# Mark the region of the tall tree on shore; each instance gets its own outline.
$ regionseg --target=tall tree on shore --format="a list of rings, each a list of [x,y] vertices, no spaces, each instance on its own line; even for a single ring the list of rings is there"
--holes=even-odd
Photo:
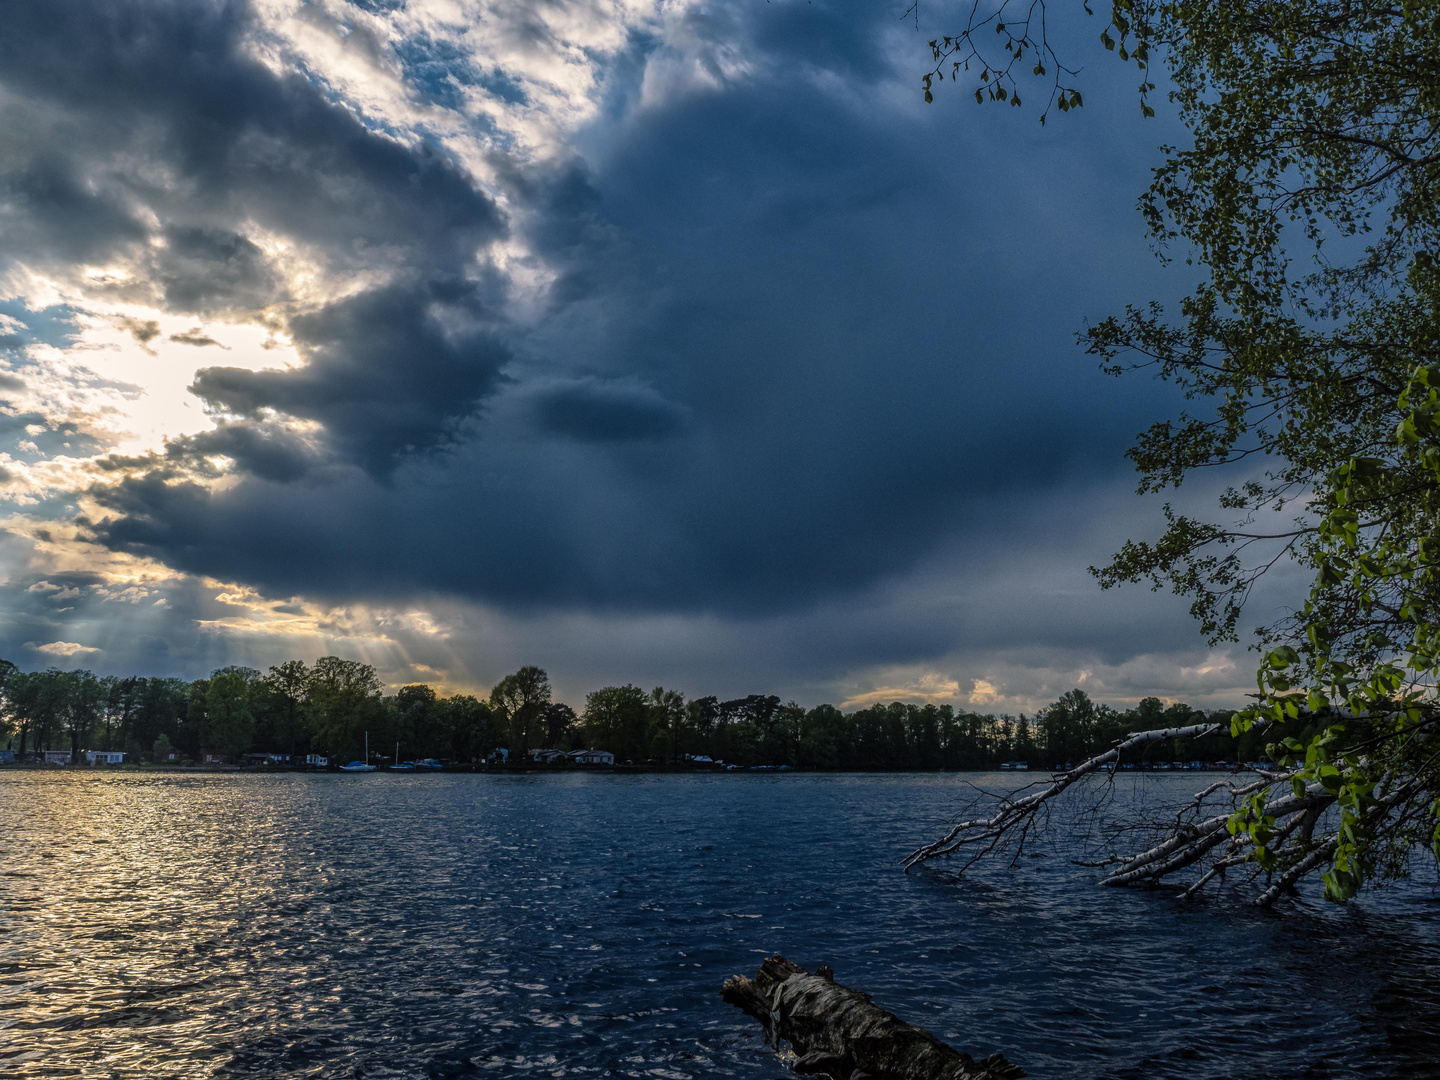
[[[140,748],[153,747],[155,739],[163,734],[177,751],[192,752],[198,749],[198,732],[191,733],[187,719],[188,685],[181,680],[161,677],[141,678],[137,694],[137,705],[133,719],[133,740]]]
[[[469,695],[458,695],[438,702],[438,710],[449,756],[458,761],[469,761],[489,754],[498,745],[499,735],[493,720],[495,714],[488,703]]]
[[[704,741],[708,741],[719,719],[720,709],[718,698],[714,694],[690,700],[686,707],[687,719],[690,727],[694,729]]]
[[[0,659],[0,737],[11,738],[16,726],[16,718],[9,687],[11,678],[20,674],[18,667],[10,661]]]
[[[542,722],[546,746],[558,748],[571,736],[578,722],[578,718],[574,710],[569,705],[558,702],[551,702],[545,707]]]
[[[100,746],[104,749],[125,749],[130,735],[133,718],[139,707],[139,698],[144,680],[136,677],[121,677],[109,676],[101,680],[105,695],[101,722],[103,729]]]
[[[491,689],[490,704],[509,731],[511,755],[525,756],[532,747],[536,747],[544,736],[544,715],[546,707],[550,704],[551,690],[547,674],[543,669],[531,664],[502,679]]]
[[[1203,884],[1246,864],[1266,879],[1259,899],[1269,904],[1308,874],[1321,873],[1330,899],[1347,900],[1368,878],[1406,873],[1412,844],[1440,850],[1440,420],[1440,7],[1424,0],[1114,0],[1102,41],[1142,71],[1142,109],[1149,114],[1151,58],[1164,60],[1176,88],[1170,96],[1193,140],[1190,146],[1168,149],[1141,206],[1154,241],[1204,274],[1174,313],[1142,303],[1089,329],[1084,340],[1109,372],[1148,371],[1180,387],[1195,407],[1146,430],[1131,452],[1145,493],[1174,488],[1200,468],[1231,467],[1237,479],[1221,500],[1222,521],[1208,521],[1166,510],[1163,536],[1126,544],[1109,565],[1095,571],[1103,586],[1142,581],[1185,595],[1210,640],[1233,639],[1255,581],[1280,560],[1295,561],[1314,576],[1287,616],[1263,632],[1258,705],[1235,716],[1232,734],[1264,730],[1277,771],[1216,793],[1166,842],[1123,863],[1112,881],[1149,881],[1190,869]],[[1043,29],[1044,4],[1002,3],[933,45],[937,67],[926,76],[927,99],[941,74],[979,76],[978,100],[1020,102],[1020,80],[1031,60],[1051,103],[1066,111],[1082,103]],[[926,858],[971,842],[984,846],[1026,817],[1016,804],[916,854]]]
[[[60,672],[51,670],[38,672],[16,672],[7,680],[6,697],[19,734],[18,757],[23,761],[31,750],[41,750],[47,742],[50,730],[60,723],[64,702],[64,687]]]
[[[650,722],[656,732],[658,744],[650,748],[652,752],[648,756],[670,762],[675,761],[678,756],[679,731],[686,715],[686,701],[682,692],[675,690],[666,690],[662,687],[654,687],[649,696]]]
[[[230,758],[235,758],[249,750],[254,736],[255,722],[251,701],[252,687],[258,683],[258,679],[247,679],[242,672],[232,669],[215,672],[208,684],[205,697],[205,718],[202,738],[205,744]]]
[[[620,687],[605,687],[588,694],[583,718],[585,738],[589,745],[612,752],[618,761],[637,761],[643,758],[650,715],[648,695],[638,687],[628,684]]]
[[[412,684],[401,688],[394,696],[392,704],[396,714],[397,726],[396,737],[402,748],[402,753],[414,758],[429,756],[433,752],[435,743],[439,741],[440,718],[438,708],[438,698],[433,688],[423,684]]]
[[[311,669],[306,699],[312,713],[315,741],[329,751],[358,756],[369,731],[380,744],[389,736],[381,695],[381,684],[375,669],[371,665],[327,655],[317,660]]]
[[[72,764],[79,764],[82,753],[82,744],[99,723],[108,691],[105,684],[87,669],[56,674],[61,704],[61,715],[66,733],[69,738]]]
[[[311,674],[302,660],[289,660],[270,668],[263,681],[270,707],[277,719],[277,736],[285,741],[289,754],[294,758],[298,742],[305,733],[307,718],[305,712],[310,686]]]

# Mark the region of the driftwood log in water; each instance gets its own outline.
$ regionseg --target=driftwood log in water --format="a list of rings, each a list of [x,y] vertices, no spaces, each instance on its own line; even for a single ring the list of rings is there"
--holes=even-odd
[[[869,1077],[879,1080],[1011,1080],[1025,1074],[997,1053],[978,1061],[947,1046],[929,1032],[910,1025],[872,1003],[869,994],[835,983],[830,969],[824,965],[814,975],[779,955],[765,960],[754,980],[737,974],[724,982],[723,998],[759,1021],[771,1046],[787,1040],[799,1056],[794,1065],[796,1072],[826,1075],[841,1080]]]

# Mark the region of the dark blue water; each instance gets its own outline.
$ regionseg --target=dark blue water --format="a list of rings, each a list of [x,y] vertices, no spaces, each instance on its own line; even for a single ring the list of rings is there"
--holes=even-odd
[[[17,1077],[329,1077],[602,1076],[778,1078],[787,1070],[762,1044],[755,1024],[720,1002],[720,982],[777,951],[812,968],[822,962],[893,1011],[977,1056],[999,1049],[1035,1077],[1440,1077],[1440,910],[1431,884],[1418,882],[1343,910],[1310,902],[1267,914],[1229,904],[1181,905],[1165,894],[1095,889],[1059,852],[955,883],[937,872],[898,873],[896,861],[955,807],[967,776],[141,776],[23,772],[0,775],[0,1073]],[[1148,780],[1150,794],[1187,791],[1194,778]]]

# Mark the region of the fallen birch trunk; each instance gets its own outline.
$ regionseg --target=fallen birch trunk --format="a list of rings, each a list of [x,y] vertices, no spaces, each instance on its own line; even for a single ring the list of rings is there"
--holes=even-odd
[[[799,1056],[793,1067],[799,1073],[822,1073],[839,1080],[1010,1080],[1025,1074],[997,1053],[977,1062],[967,1054],[956,1052],[927,1031],[906,1023],[872,1003],[869,994],[835,983],[829,968],[823,965],[815,975],[778,955],[765,960],[753,981],[742,975],[732,976],[724,982],[723,999],[761,1022],[768,1043],[777,1048],[781,1039],[789,1042]]]

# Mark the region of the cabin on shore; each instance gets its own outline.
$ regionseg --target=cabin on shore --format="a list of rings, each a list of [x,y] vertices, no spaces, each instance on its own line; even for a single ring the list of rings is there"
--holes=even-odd
[[[120,751],[105,751],[89,750],[85,752],[85,760],[92,765],[118,765],[123,763],[125,753]]]
[[[615,762],[614,754],[610,752],[592,748],[572,751],[567,755],[572,764],[589,766],[596,765],[606,765],[613,766]]]

